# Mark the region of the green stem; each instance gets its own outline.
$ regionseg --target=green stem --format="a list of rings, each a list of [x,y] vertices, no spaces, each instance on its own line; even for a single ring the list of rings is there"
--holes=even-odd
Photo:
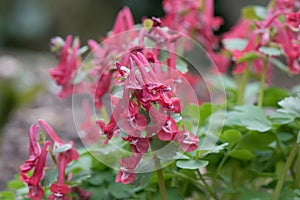
[[[244,102],[244,98],[246,86],[248,82],[249,78],[249,68],[251,63],[248,63],[246,68],[244,72],[243,73],[243,74],[240,85],[237,87],[239,88],[238,91],[237,103],[238,105],[242,105]]]
[[[300,173],[296,173],[295,175],[294,186],[295,188],[299,188],[300,184]],[[300,154],[298,154],[295,167],[296,171],[300,168]]]
[[[161,200],[165,200],[169,199],[167,197],[167,193],[162,171],[160,162],[158,158],[155,153],[154,151],[153,153],[153,157],[156,169],[158,181],[160,190]]]
[[[292,163],[295,158],[297,154],[298,147],[298,143],[296,141],[290,152],[287,160],[281,172],[277,183],[275,189],[272,200],[278,200],[280,195],[281,190],[285,180],[286,176],[287,173],[292,164]]]
[[[196,170],[198,174],[200,179],[203,183],[205,188],[209,193],[213,199],[218,200],[218,198],[214,192],[211,188],[207,183],[200,171],[201,170]]]
[[[108,123],[109,122],[109,118],[105,108],[103,105],[100,109],[100,113],[102,118],[105,123]]]
[[[268,62],[268,58],[264,60],[263,69],[261,77],[260,86],[259,92],[258,105],[260,107],[264,106],[263,105],[264,92],[265,86],[266,77]]]
[[[225,155],[224,155],[219,165],[218,166],[218,167],[215,174],[213,178],[213,188],[217,187],[216,186],[217,179],[222,168],[224,164],[228,157],[228,154],[227,154]]]

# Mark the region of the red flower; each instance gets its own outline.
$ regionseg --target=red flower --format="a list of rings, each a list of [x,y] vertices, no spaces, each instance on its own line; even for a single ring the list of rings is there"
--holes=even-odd
[[[172,117],[169,116],[166,121],[162,128],[157,134],[158,138],[163,141],[171,141],[177,133],[178,131],[178,127],[175,121]]]
[[[292,43],[293,39],[288,33],[287,31],[283,29],[280,23],[276,21],[276,25],[278,29],[278,33],[277,40],[281,45],[283,49],[287,59],[287,63],[290,70],[293,74],[297,74],[300,73],[300,67],[298,59],[300,56],[300,48],[299,44],[294,44]]]
[[[30,159],[26,160],[24,164],[20,166],[20,179],[24,182],[25,182],[29,181],[30,177],[28,177],[27,173],[34,168],[39,158],[41,153],[41,149],[40,146],[37,141],[37,135],[39,130],[39,126],[35,125],[31,125],[29,133],[30,139],[30,143],[29,158]]]
[[[121,167],[119,172],[116,177],[116,182],[120,182],[124,184],[129,184],[135,181],[136,178],[135,169],[137,166],[140,160],[142,155],[140,154],[133,154],[131,157],[122,159],[121,158],[120,163]]]
[[[164,80],[160,66],[160,64],[156,59],[154,63],[154,67],[152,67],[144,55],[138,52],[137,56],[131,55],[133,59],[136,63],[138,69],[140,73],[140,76],[136,76],[133,67],[130,67],[130,73],[129,77],[128,88],[134,89],[134,93],[136,98],[140,101],[144,108],[148,110],[151,103],[156,102],[160,104],[165,108],[169,110],[177,113],[181,111],[181,104],[180,99],[176,97],[172,90],[170,86],[174,82],[172,78]],[[131,66],[133,65],[131,62]]]
[[[111,139],[115,132],[116,126],[117,128],[117,123],[119,119],[120,115],[122,112],[121,106],[119,102],[118,102],[116,106],[113,111],[112,115],[111,115],[109,123],[107,124],[102,120],[97,120],[96,122],[97,126],[101,129],[101,133],[106,135],[107,139],[105,140],[104,144],[107,144],[110,139]]]
[[[142,153],[142,154],[147,152],[149,148],[150,143],[150,139],[148,138],[141,138],[129,136],[127,138],[123,137],[122,136],[123,140],[124,140],[129,142],[130,144],[131,150],[135,153]]]
[[[59,198],[63,200],[68,198],[64,196],[70,192],[69,186],[64,183],[65,177],[65,171],[67,166],[71,161],[76,160],[80,157],[77,151],[73,146],[73,142],[68,143],[71,144],[71,148],[65,151],[58,154],[58,178],[57,183],[53,183],[50,188],[50,189],[54,194],[51,195],[47,198],[50,200],[58,199]],[[54,142],[54,148],[56,148],[60,146],[65,144],[56,134],[54,131],[45,121],[40,119],[41,120],[38,120],[39,123],[44,129],[49,136]]]
[[[81,200],[87,200],[91,197],[93,193],[89,191],[86,191],[77,186],[78,187],[73,187],[72,190],[72,192],[75,192],[79,195],[80,199]]]
[[[50,191],[54,193],[50,195],[49,194],[48,200],[71,200],[66,196],[65,195],[69,193],[70,193],[71,189],[65,184],[57,184],[53,183],[50,187]]]
[[[133,102],[134,101],[130,102],[128,98],[128,101],[125,99],[124,105],[125,107],[124,111],[121,116],[122,120],[122,127],[127,134],[135,137],[139,137],[142,130],[143,131],[144,130],[147,124],[147,120],[145,116],[142,114],[138,113],[138,111],[139,107],[138,107],[137,103]],[[129,106],[126,105],[129,104]]]
[[[43,198],[44,196],[44,191],[39,182],[43,179],[44,175],[44,169],[46,162],[47,153],[48,149],[51,144],[51,142],[50,141],[46,141],[41,149],[38,143],[36,138],[38,133],[39,127],[33,124],[30,128],[30,156],[28,160],[22,165],[20,167],[20,179],[25,183],[26,183],[29,189],[28,197],[34,200],[39,200]],[[27,174],[30,170],[34,169],[33,174],[30,178]]]
[[[102,101],[102,97],[107,93],[110,87],[111,82],[113,73],[114,72],[110,71],[108,72],[103,74],[98,81],[96,86],[94,98],[95,98],[95,105],[97,108],[101,108],[103,105]]]
[[[56,68],[52,68],[48,71],[52,77],[56,82],[58,85],[62,86],[62,88],[58,95],[61,98],[63,98],[71,94],[72,94],[74,86],[72,82],[76,73],[77,70],[80,64],[80,61],[78,57],[78,51],[80,47],[80,44],[79,39],[74,46],[73,48],[72,45],[72,39],[73,39],[71,35],[68,35],[65,41],[60,57],[60,61]]]
[[[98,142],[99,138],[98,129],[97,131],[97,127],[95,124],[95,120],[94,122],[93,118],[88,101],[84,101],[83,104],[83,108],[85,116],[85,120],[87,120],[82,124],[80,126],[80,130],[84,132],[84,141],[89,144],[93,144]]]
[[[130,9],[126,6],[118,13],[114,26],[112,30],[113,33],[116,34],[120,33],[124,31],[131,30],[133,28],[134,24],[133,18],[131,13]]]
[[[296,13],[287,14],[287,22],[286,20],[287,25],[288,25],[298,30],[300,27],[300,11],[299,11]]]
[[[190,152],[196,150],[198,147],[199,138],[192,133],[189,132],[185,130],[182,130],[178,132],[173,140],[179,143],[182,150],[186,152]]]

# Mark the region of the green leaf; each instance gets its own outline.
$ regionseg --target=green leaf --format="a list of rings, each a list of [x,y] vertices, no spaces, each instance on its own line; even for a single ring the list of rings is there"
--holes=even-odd
[[[274,141],[275,141],[275,138],[273,134],[269,133],[262,133],[255,131],[251,131],[249,132],[243,136],[239,144],[239,148],[246,149],[251,150],[249,151],[261,150],[265,150],[270,148],[269,145],[270,144]]]
[[[180,160],[176,162],[176,166],[180,168],[187,169],[196,169],[201,168],[207,166],[209,162],[205,160]]]
[[[270,193],[261,191],[255,191],[247,189],[242,189],[241,191],[238,199],[253,200],[270,200],[272,196],[271,195]]]
[[[278,106],[278,102],[285,98],[289,96],[289,92],[287,90],[279,88],[271,87],[270,88],[266,88],[264,92],[264,106],[276,107]]]
[[[278,68],[284,72],[288,73],[289,75],[290,73],[290,71],[288,66],[277,59],[273,58],[271,58],[268,60]]]
[[[3,191],[1,192],[0,193],[0,199],[7,200],[14,200],[15,199],[14,194],[13,192],[7,191]]]
[[[230,144],[230,145],[234,145],[235,144],[241,140],[242,136],[241,132],[238,131],[233,129],[229,129],[231,130],[227,130],[221,134],[220,139],[222,142],[226,143],[226,142]]]
[[[266,8],[261,6],[247,6],[242,9],[242,15],[244,19],[254,20],[258,20],[265,19],[267,15],[267,11],[268,12]]]
[[[252,152],[246,149],[238,149],[236,150],[230,151],[228,155],[233,158],[240,160],[252,160],[255,156]]]
[[[8,182],[7,187],[8,189],[15,190],[25,187],[25,185],[22,181],[18,179],[19,180],[12,180]]]
[[[49,186],[57,180],[58,174],[57,168],[54,169],[48,170],[47,170],[45,174],[45,176],[41,183],[42,186],[45,187],[51,187]]]
[[[109,185],[108,189],[111,194],[116,198],[119,199],[123,199],[128,198],[132,195],[128,192],[129,190],[129,186],[125,185],[123,185],[120,183],[113,183]]]
[[[288,97],[277,103],[283,108],[279,109],[278,108],[278,112],[289,114],[295,117],[300,118],[300,98],[298,97]]]
[[[238,38],[234,38],[232,39],[225,39],[222,41],[224,45],[225,49],[232,51],[235,50],[242,50],[240,51],[244,50],[248,42],[247,40]]]
[[[112,95],[120,99],[123,98],[123,94],[124,88],[120,86],[116,86],[113,88]]]
[[[241,126],[246,128],[249,130],[253,130],[261,132],[264,132],[269,130],[272,128],[272,124],[270,120],[268,120],[263,110],[260,108],[256,106],[249,105],[246,105],[242,106],[238,106],[234,108],[234,110],[228,113],[225,123],[228,126]]]
[[[278,111],[276,112],[271,115],[271,119],[277,124],[287,124],[293,122],[296,118],[300,118],[300,98],[298,97],[287,97],[279,102],[278,105],[282,107],[281,108],[276,110]]]
[[[244,53],[242,57],[241,57],[236,60],[238,63],[243,62],[249,62],[261,57],[262,56],[254,52],[247,52],[249,53]]]
[[[294,116],[287,114],[289,113],[284,113],[277,112],[273,113],[272,113],[270,117],[274,124],[278,124],[282,125],[283,124],[287,124],[293,122],[295,118]]]
[[[84,170],[82,171],[81,171],[75,174],[72,178],[71,182],[76,183],[77,183],[77,184],[82,182],[82,181],[91,177],[91,172],[88,170]]]
[[[184,74],[188,72],[188,64],[184,61],[181,59],[177,59],[176,62],[176,69],[182,73]]]
[[[278,56],[283,54],[283,53],[282,49],[274,47],[271,47],[263,46],[259,48],[259,51],[264,54],[270,56]]]
[[[166,61],[169,57],[169,53],[170,52],[166,51],[161,50],[158,55],[158,60],[161,61]]]
[[[113,177],[111,172],[109,171],[104,171],[106,172],[102,172],[97,174],[93,174],[91,178],[88,179],[89,184],[93,186],[98,186],[96,187],[103,185],[104,182],[108,182],[106,183],[112,182],[114,181],[114,177]]]
[[[299,129],[297,136],[297,143],[300,143],[300,131]]]
[[[70,150],[72,147],[72,145],[68,143],[61,145],[57,148],[56,147],[55,152],[56,154],[64,152]]]

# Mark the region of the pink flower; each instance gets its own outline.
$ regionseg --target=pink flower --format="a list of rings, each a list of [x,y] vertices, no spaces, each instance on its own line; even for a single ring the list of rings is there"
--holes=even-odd
[[[280,10],[293,11],[295,3],[295,0],[276,0],[275,7],[275,9]]]
[[[76,192],[78,195],[80,199],[81,200],[87,200],[91,197],[93,193],[89,191],[84,190],[81,188],[77,186],[72,188],[72,192]]]
[[[298,30],[300,27],[300,11],[299,11],[296,13],[287,14],[287,22],[286,20],[287,25],[288,25]]]
[[[196,150],[198,147],[199,138],[192,133],[187,131],[185,129],[180,131],[175,135],[174,141],[178,142],[179,143],[182,150],[186,152],[190,152]]]
[[[23,182],[27,182],[30,178],[31,177],[28,177],[27,173],[34,168],[36,163],[39,158],[41,153],[41,149],[40,146],[37,141],[37,137],[39,129],[39,126],[35,125],[31,125],[29,133],[30,141],[30,146],[29,155],[30,155],[28,160],[26,160],[24,164],[20,166],[20,178]]]
[[[107,124],[102,120],[97,120],[96,123],[97,125],[100,129],[102,134],[106,135],[107,138],[106,139],[104,142],[104,144],[107,144],[110,139],[111,139],[115,132],[115,130],[117,127],[117,123],[119,119],[120,115],[122,112],[121,106],[119,102],[114,109],[112,115],[111,115],[109,123]]]
[[[93,118],[89,105],[88,101],[84,101],[83,104],[83,110],[85,115],[85,119],[86,121],[82,124],[80,126],[80,130],[84,132],[84,137],[83,137],[85,142],[89,144],[93,144],[98,142],[99,138],[98,129],[97,131],[97,127],[95,124],[95,120],[94,122]]]
[[[54,131],[50,126],[50,125],[45,122],[44,120],[40,119],[39,118],[38,122],[44,129],[48,135],[54,142],[54,148],[56,148],[62,145],[66,144],[58,137]],[[79,155],[77,151],[73,146],[74,143],[72,141],[68,143],[71,145],[71,148],[63,153],[65,157],[65,161],[63,161],[67,164],[71,162],[73,160],[77,160],[79,157]]]
[[[177,133],[178,131],[178,127],[175,121],[172,117],[169,116],[165,122],[165,123],[162,128],[157,134],[158,138],[163,141],[171,141]]]
[[[131,149],[134,153],[140,153],[142,154],[147,152],[149,148],[150,142],[150,138],[143,138],[133,137],[129,135],[127,138],[123,137],[122,136],[123,140],[124,140],[129,142]]]
[[[50,189],[54,194],[50,195],[48,198],[50,200],[58,199],[59,198],[63,200],[68,199],[65,195],[69,193],[70,192],[70,188],[64,183],[65,177],[65,171],[67,166],[70,162],[78,159],[79,155],[77,151],[73,146],[73,142],[70,142],[71,148],[63,152],[58,153],[58,178],[57,183],[53,183],[50,188]],[[58,137],[54,131],[45,121],[40,119],[41,120],[38,120],[39,123],[44,129],[49,136],[54,142],[54,148],[57,148],[62,145],[66,144]]]
[[[57,184],[53,183],[50,187],[50,191],[54,193],[54,194],[49,195],[48,200],[71,200],[65,195],[69,193],[70,193],[71,189],[67,186],[69,185],[63,184]]]
[[[80,47],[80,44],[79,39],[73,47],[72,44],[72,39],[73,39],[71,35],[68,35],[65,41],[62,51],[60,55],[60,61],[56,68],[50,68],[49,72],[51,76],[56,82],[58,85],[62,86],[62,88],[58,95],[58,97],[63,98],[67,96],[72,94],[74,86],[72,82],[76,74],[78,68],[80,64],[80,61],[78,57],[78,51]]]
[[[278,34],[276,39],[281,45],[286,56],[288,66],[291,72],[291,73],[296,74],[300,73],[300,67],[298,59],[300,55],[300,48],[299,44],[293,44],[293,37],[289,35],[289,33],[285,30],[284,30],[281,25],[277,20],[276,22],[276,26],[278,29]]]
[[[142,114],[138,113],[138,110],[139,108],[136,102],[132,101],[131,103],[129,100],[130,99],[125,99],[124,105],[125,105],[125,107],[124,111],[121,116],[122,120],[122,127],[127,134],[133,136],[138,137],[140,136],[140,132],[144,130],[147,124],[147,120],[145,116]],[[130,105],[128,106],[126,106],[128,104]]]
[[[36,138],[38,133],[39,127],[33,124],[30,128],[30,156],[28,160],[22,165],[20,167],[20,179],[25,183],[26,183],[29,189],[28,197],[34,200],[39,200],[43,198],[44,196],[44,191],[39,182],[43,179],[44,175],[44,169],[46,162],[47,153],[48,149],[51,144],[51,142],[50,141],[46,141],[41,149],[38,143]],[[27,173],[34,169],[33,174],[30,178],[27,174]]]
[[[208,55],[212,60],[214,62],[212,66],[213,68],[212,67],[212,72],[221,73],[226,73],[230,65],[230,60],[229,58],[225,56],[220,53],[210,52],[207,53]]]
[[[129,8],[126,6],[118,13],[114,26],[112,30],[113,34],[117,34],[122,32],[124,31],[131,30],[133,27],[134,23],[132,15]]]
[[[120,163],[121,167],[119,172],[116,177],[116,182],[120,182],[124,184],[129,184],[135,181],[136,178],[135,169],[140,161],[142,155],[140,154],[134,154],[131,157],[122,159],[121,158]]]
[[[33,174],[27,182],[26,182],[29,188],[29,192],[28,197],[32,199],[33,200],[39,200],[44,197],[44,192],[40,184],[40,181],[43,179],[44,175],[44,169],[46,162],[46,158],[48,149],[52,142],[46,141],[41,151],[39,158],[36,163]]]
[[[197,39],[201,43],[205,46],[206,49],[210,51],[215,48],[218,44],[219,39],[214,35],[213,31],[218,29],[222,25],[223,21],[222,18],[215,17],[213,12],[214,8],[213,0],[200,1],[188,0],[163,0],[163,7],[166,13],[166,15],[163,20],[163,24],[169,27],[170,29],[175,30],[193,37]]]
[[[234,38],[244,38],[248,36],[251,32],[251,22],[248,20],[243,19],[243,20],[238,21],[237,24],[232,27],[230,31],[229,31],[224,34],[223,35],[223,39]]]
[[[110,87],[111,82],[113,73],[111,72],[113,71],[109,71],[109,72],[103,74],[98,81],[96,87],[94,94],[95,101],[95,105],[97,108],[101,108],[103,105],[102,100],[103,96],[107,93]]]
[[[131,71],[130,75],[128,80],[131,81],[127,84],[133,89],[135,89],[134,93],[136,97],[142,104],[146,109],[149,109],[151,103],[156,102],[158,103],[168,110],[173,111],[177,113],[181,111],[181,103],[179,98],[177,98],[169,85],[170,85],[174,82],[172,78],[164,80],[166,78],[163,77],[159,62],[155,60],[154,67],[152,67],[144,55],[138,52],[136,56],[132,55],[133,60],[137,63],[137,67],[140,72],[141,76],[136,76],[133,67],[130,67]],[[149,70],[147,73],[146,69]]]

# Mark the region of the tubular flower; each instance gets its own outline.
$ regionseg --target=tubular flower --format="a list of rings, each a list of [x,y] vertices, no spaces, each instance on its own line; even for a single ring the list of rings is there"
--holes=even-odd
[[[198,147],[199,138],[192,133],[187,131],[184,129],[180,131],[175,135],[174,141],[178,142],[179,143],[181,148],[186,152],[190,152],[196,150]]]
[[[78,159],[79,155],[77,151],[73,146],[73,142],[69,142],[70,146],[68,150],[58,153],[58,178],[57,183],[55,183],[51,184],[50,189],[54,194],[52,194],[47,198],[50,200],[64,200],[69,199],[65,195],[69,193],[71,191],[69,187],[64,183],[65,175],[65,171],[67,166],[70,162]],[[55,149],[63,145],[66,145],[56,134],[50,125],[45,122],[46,121],[39,119],[41,120],[38,120],[39,123],[44,129],[49,136],[54,142],[54,149]]]
[[[134,153],[131,157],[122,159],[120,161],[120,165],[121,167],[119,172],[116,177],[116,182],[120,182],[124,184],[129,184],[135,181],[136,178],[135,169],[137,166],[140,160],[142,155],[140,154],[136,154]]]
[[[71,82],[74,80],[77,70],[80,65],[80,59],[78,53],[79,55],[80,41],[78,40],[74,40],[75,44],[72,45],[73,36],[69,35],[68,35],[64,43],[64,45],[60,54],[60,59],[59,64],[54,68],[50,68],[49,72],[52,78],[56,81],[57,85],[61,86],[62,88],[58,95],[58,97],[63,98],[72,94],[73,92],[74,84]]]
[[[28,186],[29,190],[28,197],[32,199],[33,200],[39,200],[43,198],[44,196],[44,191],[40,183],[44,176],[44,170],[46,162],[47,153],[48,149],[51,144],[51,142],[50,141],[46,141],[41,149],[40,146],[37,142],[36,138],[38,133],[39,127],[33,124],[30,128],[30,156],[28,160],[22,165],[20,167],[20,179]],[[27,174],[30,170],[34,170],[33,175],[29,177]]]

